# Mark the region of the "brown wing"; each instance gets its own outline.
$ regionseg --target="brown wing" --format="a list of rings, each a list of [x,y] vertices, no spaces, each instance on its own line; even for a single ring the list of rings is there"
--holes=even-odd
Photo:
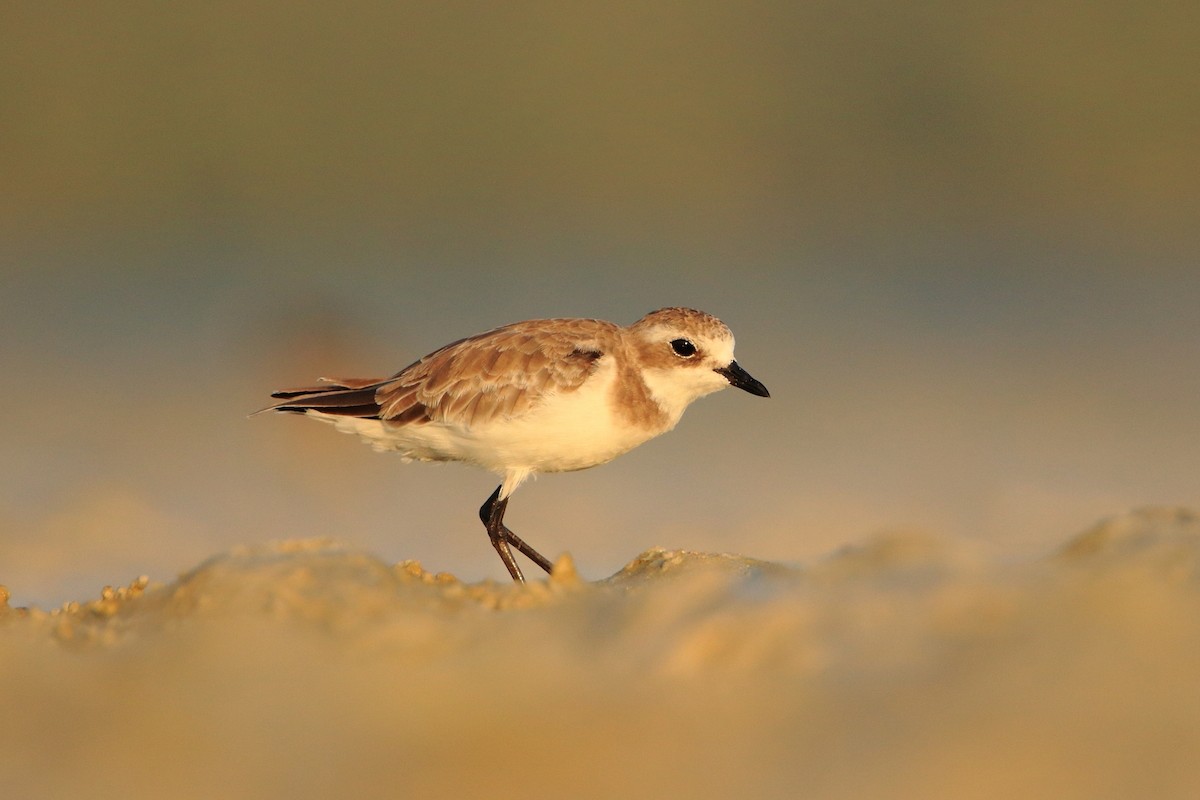
[[[452,343],[416,362],[379,387],[374,397],[381,407],[380,418],[402,423],[423,419],[469,426],[479,421],[521,415],[541,402],[548,394],[573,391],[595,370],[598,359],[613,347],[619,328],[611,323],[585,319],[527,320]]]
[[[613,349],[620,329],[612,323],[587,319],[551,319],[517,323],[454,342],[418,360],[389,379],[326,379],[327,385],[279,391],[271,395],[285,401],[263,410],[298,412],[313,410],[336,415],[382,419],[398,424],[427,421],[442,421],[468,426],[480,420],[518,415],[536,406],[547,394],[576,390],[595,369],[598,358]]]

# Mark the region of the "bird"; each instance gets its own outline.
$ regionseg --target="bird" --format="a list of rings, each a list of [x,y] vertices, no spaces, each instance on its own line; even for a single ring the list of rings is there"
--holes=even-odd
[[[534,319],[506,325],[449,343],[385,378],[319,378],[319,385],[272,392],[278,402],[260,410],[304,415],[333,425],[338,431],[355,434],[378,451],[398,453],[405,461],[462,462],[496,473],[502,480],[478,511],[489,538],[515,583],[526,580],[513,552],[513,548],[550,574],[553,564],[503,523],[511,494],[531,475],[581,470],[603,464],[674,428],[691,402],[729,386],[766,398],[770,392],[734,360],[734,336],[717,317],[691,308],[673,307],[654,310],[628,326],[587,318]]]

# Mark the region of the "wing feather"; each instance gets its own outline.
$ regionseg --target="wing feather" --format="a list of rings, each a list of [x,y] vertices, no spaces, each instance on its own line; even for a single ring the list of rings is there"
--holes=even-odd
[[[595,370],[600,357],[616,348],[620,329],[612,323],[588,319],[549,319],[517,323],[451,343],[413,363],[388,379],[322,379],[324,385],[277,391],[272,396],[283,401],[264,410],[299,412],[314,410],[336,415],[380,419],[396,425],[437,421],[469,427],[492,419],[523,415],[554,394],[577,390]]]
[[[376,400],[380,407],[380,418],[397,422],[411,420],[420,406],[429,420],[468,426],[495,418],[513,417],[525,413],[554,393],[575,391],[596,368],[596,361],[615,344],[619,329],[613,324],[595,320],[537,320],[511,325],[455,342],[421,359],[376,388]]]

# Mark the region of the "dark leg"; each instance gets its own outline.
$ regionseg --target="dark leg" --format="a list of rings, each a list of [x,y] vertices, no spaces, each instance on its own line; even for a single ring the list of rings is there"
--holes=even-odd
[[[481,520],[484,524],[492,544],[497,551],[514,581],[519,582],[524,582],[524,577],[510,549],[506,534],[507,530],[503,524],[503,516],[508,500],[498,500],[500,486],[495,491],[481,507],[479,514]]]
[[[552,563],[520,538],[513,532],[505,527],[505,533],[511,545],[531,560],[540,567],[549,575],[552,571]]]
[[[499,494],[502,487],[498,487],[481,507],[479,514],[491,541],[514,580],[518,582],[524,582],[524,577],[510,549],[510,545],[529,558],[549,574],[552,568],[551,562],[527,544],[503,524],[503,517],[507,504],[507,498],[499,501]]]

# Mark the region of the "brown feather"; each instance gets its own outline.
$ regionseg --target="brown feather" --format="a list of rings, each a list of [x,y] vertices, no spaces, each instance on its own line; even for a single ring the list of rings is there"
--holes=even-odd
[[[428,419],[467,425],[498,415],[509,417],[528,412],[550,393],[576,390],[595,369],[595,364],[604,351],[602,341],[616,342],[618,326],[598,320],[579,320],[563,326],[563,320],[536,320],[514,324],[452,343],[419,360],[379,386],[376,395],[383,419],[393,420],[408,416],[413,403],[421,405]]]
[[[435,421],[469,426],[494,417],[508,418],[526,413],[552,394],[577,390],[594,371],[603,355],[617,348],[620,337],[618,326],[604,321],[549,319],[517,323],[453,342],[413,363],[388,379],[322,379],[326,385],[277,391],[272,396],[284,401],[267,410],[298,412],[313,410],[336,415],[377,418],[399,425]]]

